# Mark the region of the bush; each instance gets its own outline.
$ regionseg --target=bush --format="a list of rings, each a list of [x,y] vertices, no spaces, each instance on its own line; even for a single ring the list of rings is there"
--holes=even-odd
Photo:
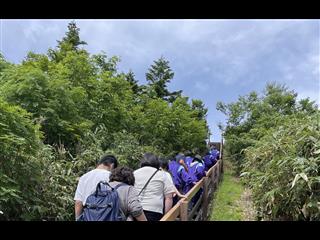
[[[37,153],[41,146],[41,134],[39,130],[39,125],[32,122],[31,117],[27,112],[19,107],[10,105],[0,98],[0,209],[3,213],[1,218],[9,220],[12,219],[29,219],[33,214],[39,201],[37,194],[37,187],[41,178],[41,163],[37,157]]]
[[[266,219],[281,220],[320,220],[320,179],[319,175],[320,169],[320,129],[319,125],[320,113],[307,116],[302,114],[297,114],[281,118],[282,125],[270,130],[264,137],[253,146],[245,149],[245,160],[243,176],[246,182],[252,189],[255,204],[259,213],[259,217]]]

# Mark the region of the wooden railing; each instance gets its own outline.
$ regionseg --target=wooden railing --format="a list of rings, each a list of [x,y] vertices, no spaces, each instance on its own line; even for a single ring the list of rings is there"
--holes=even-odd
[[[210,208],[210,203],[213,197],[214,192],[217,190],[219,183],[222,179],[223,175],[223,150],[222,148],[223,144],[222,140],[221,143],[217,143],[220,145],[220,154],[219,159],[214,166],[209,169],[205,177],[195,184],[191,190],[186,194],[186,198],[181,199],[177,204],[164,215],[160,221],[191,221],[193,220],[198,221],[203,221],[207,220],[208,215],[208,211]],[[201,188],[204,189],[201,196],[191,209],[189,209],[190,202],[195,195]]]

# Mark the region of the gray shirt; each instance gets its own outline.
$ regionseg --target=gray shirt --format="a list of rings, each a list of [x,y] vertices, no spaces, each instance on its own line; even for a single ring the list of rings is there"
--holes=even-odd
[[[122,185],[124,186],[121,186],[117,189],[120,200],[120,205],[121,209],[127,218],[134,217],[136,217],[142,214],[143,210],[141,203],[138,197],[138,193],[134,186],[126,185]],[[113,182],[109,182],[110,186],[114,187],[121,183],[119,182],[115,181]]]

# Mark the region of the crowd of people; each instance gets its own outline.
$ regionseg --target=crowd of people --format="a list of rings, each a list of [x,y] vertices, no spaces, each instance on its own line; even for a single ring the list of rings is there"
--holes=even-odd
[[[105,155],[99,161],[96,168],[92,170],[80,177],[78,183],[74,198],[75,202],[75,216],[77,221],[88,221],[93,220],[116,221],[120,220],[129,221],[158,221],[178,202],[180,198],[184,198],[190,189],[205,176],[207,171],[212,167],[219,158],[219,152],[213,145],[208,152],[203,158],[198,154],[193,154],[189,151],[177,154],[174,158],[160,158],[152,153],[145,153],[140,162],[140,168],[135,171],[125,166],[118,166],[118,161],[116,157],[112,155]],[[201,195],[201,189],[192,199],[191,204],[195,204]]]

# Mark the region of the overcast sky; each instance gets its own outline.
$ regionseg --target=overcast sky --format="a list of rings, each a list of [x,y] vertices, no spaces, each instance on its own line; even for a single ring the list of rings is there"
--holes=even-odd
[[[216,110],[216,101],[230,102],[235,101],[239,95],[248,94],[251,90],[261,91],[267,82],[275,81],[286,84],[291,89],[295,90],[300,98],[308,97],[320,104],[320,73],[319,69],[320,47],[320,20],[76,20],[80,33],[81,38],[89,44],[85,48],[91,53],[98,53],[104,50],[108,56],[118,55],[121,59],[118,70],[126,72],[131,68],[139,81],[145,83],[145,73],[155,59],[163,56],[168,60],[175,74],[173,81],[169,85],[170,90],[183,90],[184,94],[190,97],[203,100],[209,110],[208,115],[208,122],[213,135],[211,140],[220,141],[220,135],[217,124],[224,121],[224,116]],[[1,20],[0,43],[0,49],[5,58],[11,62],[18,63],[25,57],[28,51],[33,51],[37,53],[45,53],[49,47],[55,47],[57,43],[65,34],[69,20]]]

